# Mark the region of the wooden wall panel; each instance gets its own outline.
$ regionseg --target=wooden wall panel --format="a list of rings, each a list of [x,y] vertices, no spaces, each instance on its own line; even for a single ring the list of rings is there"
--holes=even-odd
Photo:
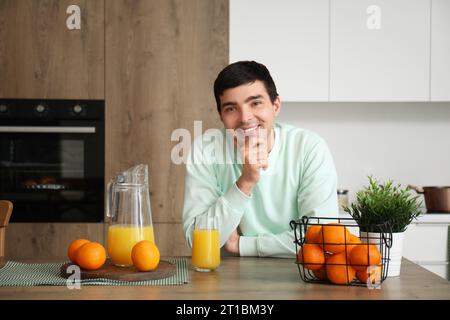
[[[162,256],[191,256],[191,251],[187,247],[182,228],[182,225],[178,223],[156,223],[155,226],[155,241],[159,249]]]
[[[0,0],[0,98],[43,98],[104,99],[104,0]],[[66,20],[69,16],[66,12],[68,6],[73,4],[79,5],[81,12],[81,30],[68,30],[66,26]]]
[[[14,259],[35,259],[56,258],[67,259],[67,249],[72,240],[84,238],[97,242],[104,243],[105,236],[103,223],[10,223],[6,228],[6,245],[5,256]]]
[[[5,229],[6,233],[5,242],[5,256],[11,259],[67,259],[67,249],[72,240],[82,238],[101,243],[106,246],[106,230],[103,223],[10,223]],[[155,228],[155,240],[162,256],[186,256],[191,254],[186,246],[182,229],[181,224],[171,224],[159,223]]]
[[[113,173],[139,163],[147,163],[150,169],[150,187],[156,242],[164,256],[189,254],[182,232],[181,217],[183,203],[185,166],[172,164],[170,157],[171,149],[178,142],[170,142],[173,129],[186,128],[193,134],[194,120],[203,120],[203,130],[221,126],[216,110],[212,88],[217,73],[228,64],[228,0],[107,0],[84,1],[80,0],[0,0],[0,97],[41,98],[106,98],[106,182],[110,179]],[[84,237],[104,243],[104,224],[12,224],[6,229],[6,256],[18,258],[45,258],[64,257],[68,243],[74,239]],[[71,33],[72,43],[63,36],[64,28],[56,28],[55,20],[66,18],[65,9],[69,4],[80,4],[81,8],[98,18],[90,22],[92,28],[82,30],[81,34]],[[78,70],[75,75],[66,75],[63,66]],[[46,18],[32,17],[34,12],[41,12]],[[81,61],[76,59],[74,52],[81,52]]]
[[[152,214],[159,245],[174,254],[178,252],[180,244],[171,244],[173,233],[167,226],[181,230],[181,219],[184,191],[185,166],[171,163],[170,152],[176,142],[171,142],[171,132],[177,128],[188,128],[193,135],[193,120],[203,120],[203,130],[213,127],[221,127],[213,96],[213,83],[218,73],[228,62],[228,0],[177,0],[171,1],[114,0],[106,2],[105,14],[106,26],[106,149],[106,181],[110,179],[113,173],[140,163],[149,164]]]

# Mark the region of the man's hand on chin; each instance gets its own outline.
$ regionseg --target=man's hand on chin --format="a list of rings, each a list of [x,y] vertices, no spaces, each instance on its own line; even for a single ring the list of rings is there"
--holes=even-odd
[[[224,248],[227,252],[239,255],[239,239],[240,237],[237,231],[238,230],[234,230],[227,241],[224,246]]]

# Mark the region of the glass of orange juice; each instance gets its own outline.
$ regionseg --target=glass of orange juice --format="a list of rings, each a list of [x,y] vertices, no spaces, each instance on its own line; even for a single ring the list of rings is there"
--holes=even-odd
[[[209,272],[220,266],[220,241],[218,225],[218,218],[206,215],[195,217],[194,228],[192,236],[192,264],[197,272]]]

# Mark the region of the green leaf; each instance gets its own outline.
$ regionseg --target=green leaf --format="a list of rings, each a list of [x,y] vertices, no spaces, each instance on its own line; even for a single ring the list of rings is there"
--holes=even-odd
[[[421,210],[422,202],[419,202],[419,196],[412,194],[409,188],[402,189],[400,184],[395,186],[393,180],[388,180],[387,182],[381,183],[371,175],[368,178],[370,183],[361,190],[356,193],[356,201],[349,207],[345,207],[344,211],[350,214],[359,224],[361,228],[369,228],[375,231],[383,225],[389,225],[393,232],[401,232],[405,231],[409,224],[421,214]]]

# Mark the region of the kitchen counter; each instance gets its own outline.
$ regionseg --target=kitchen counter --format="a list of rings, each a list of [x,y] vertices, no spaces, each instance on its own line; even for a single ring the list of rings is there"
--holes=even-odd
[[[210,273],[200,273],[193,271],[191,266],[189,272],[189,283],[181,286],[135,286],[131,287],[89,286],[83,286],[78,290],[70,290],[63,286],[13,287],[0,287],[0,300],[11,299],[148,299],[185,300],[210,299],[253,299],[257,300],[272,299],[300,300],[319,299],[450,299],[450,282],[419,266],[404,258],[402,264],[401,277],[387,278],[383,283],[381,289],[370,289],[363,287],[305,283],[300,279],[298,270],[292,259],[282,259],[235,257],[223,257],[221,266],[215,271]]]
[[[426,213],[425,211],[415,219],[411,220],[411,224],[450,224],[450,214],[444,213]],[[339,217],[342,218],[352,218],[351,215],[346,212],[342,211],[339,212]]]

